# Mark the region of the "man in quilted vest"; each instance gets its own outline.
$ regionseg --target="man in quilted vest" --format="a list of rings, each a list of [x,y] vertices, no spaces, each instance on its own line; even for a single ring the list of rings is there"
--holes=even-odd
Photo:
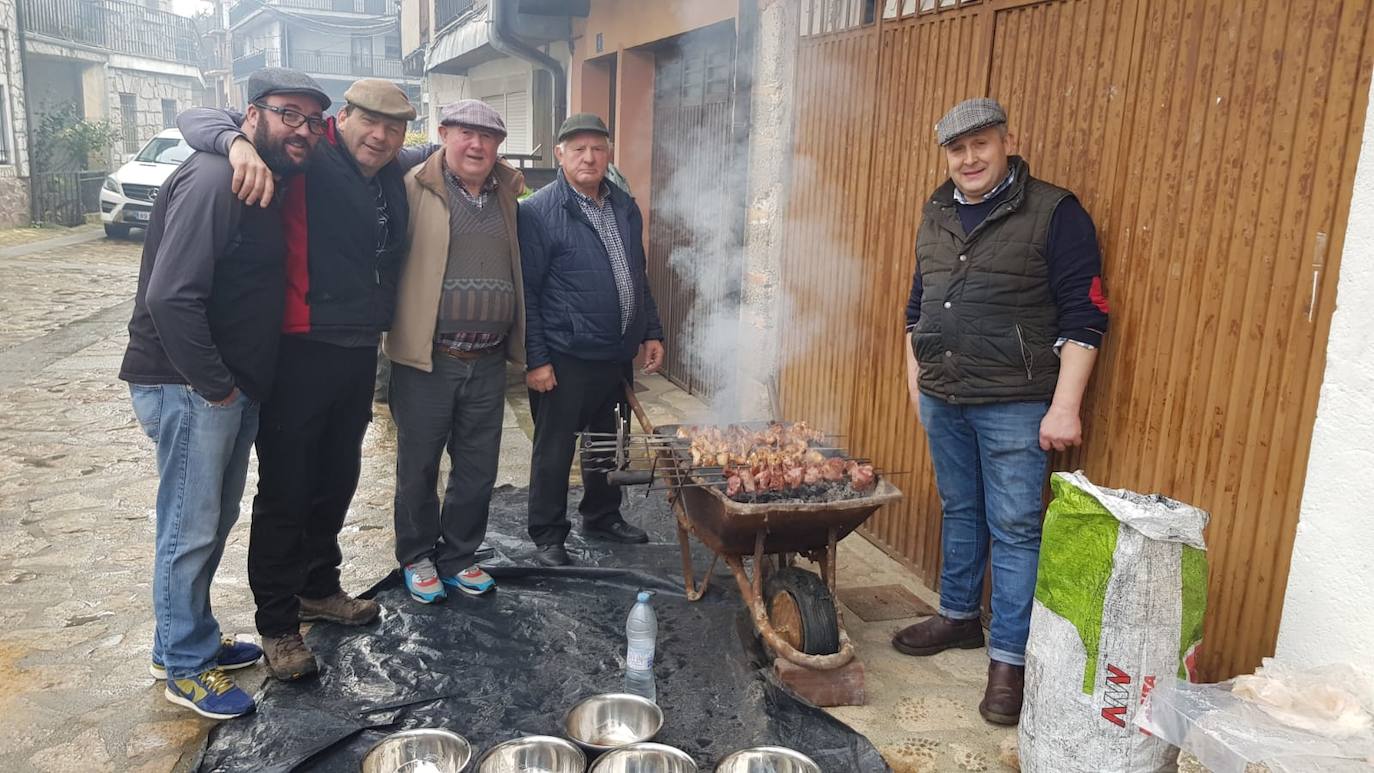
[[[1101,257],[1092,220],[1072,193],[1034,178],[1025,159],[1011,154],[1014,144],[1003,108],[992,99],[970,99],[952,108],[936,126],[937,140],[944,150],[950,178],[934,192],[925,207],[916,245],[917,263],[906,313],[908,389],[927,436],[943,510],[940,614],[896,633],[892,644],[901,652],[917,656],[984,645],[980,606],[983,580],[990,559],[992,580],[988,683],[979,713],[990,723],[1016,725],[1022,705],[1025,652],[1039,555],[1041,506],[1049,453],[1081,444],[1080,406],[1109,318],[1101,277]]]

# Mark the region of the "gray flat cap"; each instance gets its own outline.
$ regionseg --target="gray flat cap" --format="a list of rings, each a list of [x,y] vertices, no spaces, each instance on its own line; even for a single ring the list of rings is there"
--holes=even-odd
[[[441,110],[440,125],[460,125],[475,129],[491,131],[505,137],[508,133],[503,118],[494,108],[484,101],[476,99],[465,99],[444,106]]]
[[[391,81],[378,78],[364,78],[355,81],[345,93],[343,98],[351,105],[390,118],[403,121],[415,120],[417,112],[402,89]]]
[[[316,81],[305,73],[286,68],[274,67],[266,67],[253,72],[248,79],[247,90],[250,104],[259,101],[267,96],[275,94],[304,94],[313,97],[321,102],[322,109],[327,109],[332,102]]]
[[[988,98],[974,98],[963,101],[954,107],[942,117],[935,127],[938,143],[944,146],[963,136],[990,126],[1007,123],[1007,113],[996,100]]]

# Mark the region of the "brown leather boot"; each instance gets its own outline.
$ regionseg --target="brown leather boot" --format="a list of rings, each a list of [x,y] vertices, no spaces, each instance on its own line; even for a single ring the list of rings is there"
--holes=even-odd
[[[989,664],[987,685],[984,698],[979,707],[980,715],[988,722],[1000,725],[1014,726],[1018,724],[1023,703],[1024,687],[1024,667],[1009,664],[993,660]]]
[[[973,649],[984,646],[984,638],[981,623],[978,619],[954,620],[937,615],[896,632],[892,639],[893,647],[904,654],[915,656],[929,656],[952,648]]]

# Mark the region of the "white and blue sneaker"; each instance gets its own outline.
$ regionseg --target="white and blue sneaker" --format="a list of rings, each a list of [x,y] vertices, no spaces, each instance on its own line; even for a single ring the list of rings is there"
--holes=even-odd
[[[494,588],[496,583],[480,566],[474,565],[453,576],[444,576],[440,578],[443,585],[447,587],[452,587],[470,595],[480,595]]]
[[[167,681],[164,695],[169,702],[183,706],[211,719],[228,719],[245,715],[255,711],[254,699],[235,684],[221,669],[215,668],[186,679],[171,679]]]
[[[221,646],[216,658],[216,665],[220,670],[227,671],[249,667],[256,664],[262,659],[263,651],[259,646],[251,642],[241,641],[225,636],[221,641]],[[149,666],[149,672],[155,679],[162,680],[166,679],[167,675],[164,664],[154,655]]]
[[[432,561],[427,557],[403,566],[403,575],[406,586],[412,598],[423,604],[431,604],[445,599],[447,595],[443,583],[440,582],[437,571]]]

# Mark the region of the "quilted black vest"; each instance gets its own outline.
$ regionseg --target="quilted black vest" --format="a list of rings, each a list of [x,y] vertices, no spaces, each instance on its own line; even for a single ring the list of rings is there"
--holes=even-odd
[[[923,285],[920,319],[913,331],[912,346],[921,369],[919,386],[924,393],[952,402],[974,404],[1052,399],[1058,379],[1059,358],[1052,348],[1058,336],[1057,311],[1049,281],[1046,251],[1051,219],[1058,204],[1072,193],[1031,177],[1028,164],[1015,155],[1009,161],[1016,178],[1004,199],[971,233],[965,234],[956,210],[952,180],[939,187],[927,204],[917,238],[917,266]]]

